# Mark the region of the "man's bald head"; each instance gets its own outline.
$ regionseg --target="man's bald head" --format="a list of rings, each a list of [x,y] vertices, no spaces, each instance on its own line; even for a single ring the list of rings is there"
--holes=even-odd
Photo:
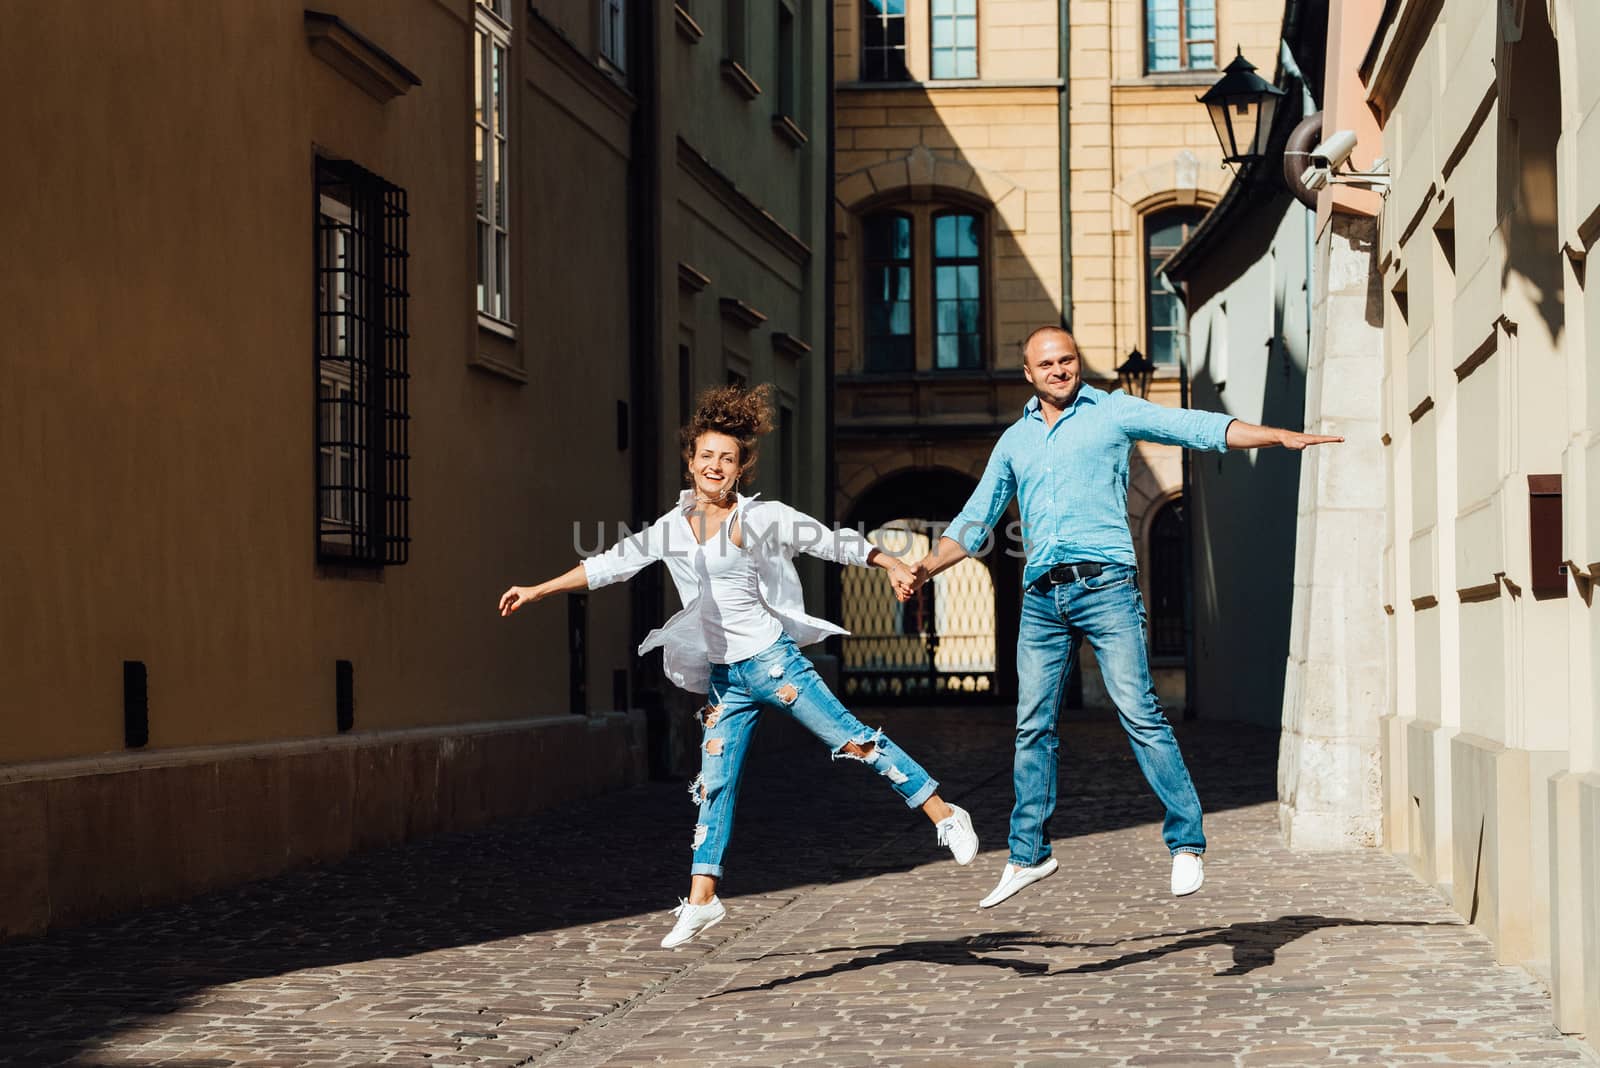
[[[1036,339],[1052,335],[1063,339],[1075,352],[1077,348],[1075,339],[1069,330],[1061,326],[1053,324],[1047,324],[1034,329],[1022,340],[1019,347],[1025,367],[1030,359],[1030,350],[1033,346]]]

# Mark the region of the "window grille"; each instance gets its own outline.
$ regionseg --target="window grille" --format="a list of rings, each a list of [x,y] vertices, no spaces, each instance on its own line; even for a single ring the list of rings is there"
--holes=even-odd
[[[405,191],[348,161],[319,159],[316,172],[315,279],[316,450],[317,470],[317,552],[319,561],[371,566],[406,563],[409,548],[407,207]]]

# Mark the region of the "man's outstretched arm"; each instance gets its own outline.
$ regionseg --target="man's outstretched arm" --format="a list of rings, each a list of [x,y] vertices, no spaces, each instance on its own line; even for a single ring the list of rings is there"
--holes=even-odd
[[[1248,449],[1280,446],[1295,451],[1300,451],[1312,445],[1343,442],[1343,436],[1317,435],[1248,423],[1235,419],[1229,425],[1226,432],[1226,443],[1229,449]]]

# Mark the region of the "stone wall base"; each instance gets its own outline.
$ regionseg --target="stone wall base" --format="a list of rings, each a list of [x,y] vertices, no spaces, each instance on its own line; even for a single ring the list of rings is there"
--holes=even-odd
[[[1550,815],[1549,858],[1551,945],[1550,980],[1557,1026],[1564,1032],[1600,1035],[1600,854],[1600,776],[1562,772],[1550,777],[1546,785]]]
[[[1439,888],[1449,897],[1453,894],[1452,787],[1450,747],[1456,728],[1410,720],[1405,723],[1405,776],[1402,786],[1402,803],[1407,805],[1411,830],[1409,859],[1412,869],[1419,878]]]
[[[1504,963],[1524,965],[1537,973],[1548,973],[1550,946],[1550,821],[1548,779],[1561,771],[1565,755],[1506,747],[1486,738],[1460,732],[1450,742],[1451,773],[1453,906],[1495,943],[1497,959]]]
[[[205,891],[440,832],[462,830],[642,782],[647,777],[644,716],[632,713],[587,717],[570,716],[458,727],[361,733],[317,740],[140,752],[0,768],[0,940],[27,936],[182,899]]]

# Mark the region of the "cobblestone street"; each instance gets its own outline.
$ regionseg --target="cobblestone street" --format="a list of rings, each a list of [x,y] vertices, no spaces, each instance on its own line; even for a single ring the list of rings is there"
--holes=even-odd
[[[0,950],[0,1062],[23,1065],[698,1064],[1242,1064],[1593,1064],[1598,1060],[1553,1029],[1546,992],[1522,970],[1495,965],[1491,946],[1387,854],[1293,855],[1280,844],[1274,802],[1276,733],[1229,724],[1185,725],[1179,732],[1208,812],[1207,886],[1195,898],[1171,898],[1157,808],[1109,716],[1065,725],[1060,809],[1053,824],[1061,872],[990,912],[975,908],[1003,865],[1011,793],[1009,711],[867,712],[974,813],[984,850],[969,869],[952,864],[921,817],[907,812],[876,778],[814,746],[764,750],[748,772],[724,890],[730,916],[705,939],[674,952],[655,948],[686,885],[692,810],[679,783],[657,783],[477,833],[447,836]]]

